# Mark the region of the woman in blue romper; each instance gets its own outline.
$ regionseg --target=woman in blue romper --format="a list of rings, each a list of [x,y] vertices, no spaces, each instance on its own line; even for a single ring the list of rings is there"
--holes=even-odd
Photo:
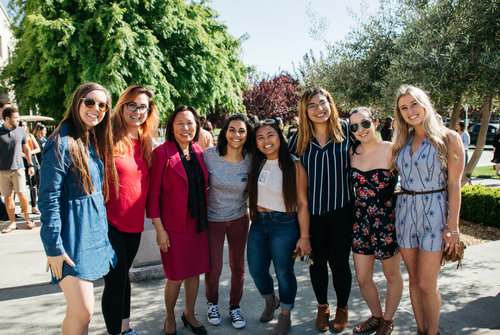
[[[403,194],[398,197],[396,207],[396,228],[398,244],[409,275],[410,285],[410,297],[419,334],[438,335],[438,326],[441,303],[441,298],[437,283],[443,249],[448,252],[457,247],[460,241],[459,225],[459,214],[461,198],[461,178],[465,161],[463,145],[459,135],[440,124],[436,117],[436,113],[428,96],[421,89],[403,84],[398,90],[395,107],[396,133],[393,151],[393,163],[399,172]],[[445,187],[448,194],[446,199]]]
[[[46,143],[44,150],[41,172],[39,207],[41,211],[41,237],[48,259],[46,268],[51,270],[53,284],[59,283],[66,299],[67,311],[62,327],[62,334],[87,334],[94,306],[93,281],[105,275],[116,262],[116,256],[108,239],[108,228],[104,201],[108,191],[108,174],[117,184],[113,158],[112,140],[110,129],[110,112],[111,98],[109,93],[103,86],[93,83],[87,83],[80,86],[75,92],[65,117]]]

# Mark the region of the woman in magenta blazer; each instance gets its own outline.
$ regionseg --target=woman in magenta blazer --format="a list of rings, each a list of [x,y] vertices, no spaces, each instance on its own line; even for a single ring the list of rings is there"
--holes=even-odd
[[[186,305],[181,319],[185,327],[189,327],[196,334],[206,334],[206,328],[194,317],[194,310],[199,284],[199,275],[209,271],[209,250],[208,243],[207,200],[208,173],[202,158],[202,148],[196,144],[199,132],[199,118],[194,108],[190,106],[180,106],[172,113],[167,121],[166,142],[154,150],[153,164],[150,171],[150,183],[147,207],[147,216],[151,218],[155,227],[164,270],[166,276],[165,293],[166,317],[164,327],[164,334],[176,334],[176,327],[174,310],[182,282],[184,283]]]

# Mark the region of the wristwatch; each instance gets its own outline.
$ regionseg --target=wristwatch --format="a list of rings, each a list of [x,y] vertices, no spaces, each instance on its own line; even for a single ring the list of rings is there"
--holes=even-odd
[[[32,164],[28,164],[28,169],[30,167],[34,167],[34,164],[30,163]]]

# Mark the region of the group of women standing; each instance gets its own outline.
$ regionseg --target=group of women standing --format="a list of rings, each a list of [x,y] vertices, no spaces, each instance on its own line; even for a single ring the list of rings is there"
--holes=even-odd
[[[185,306],[181,318],[183,325],[196,334],[206,334],[207,330],[195,316],[195,304],[199,286],[199,275],[204,273],[208,323],[215,326],[221,323],[219,308],[219,280],[221,275],[224,241],[227,234],[231,280],[228,315],[234,328],[243,328],[246,324],[240,305],[243,292],[246,247],[249,271],[265,303],[260,322],[273,320],[275,309],[282,307],[272,334],[285,334],[290,331],[297,286],[294,270],[294,257],[310,257],[310,277],[318,305],[316,324],[318,330],[342,331],[348,326],[348,303],[352,281],[349,259],[352,249],[358,283],[372,316],[354,327],[355,334],[375,330],[379,335],[392,333],[394,316],[402,294],[401,255],[407,267],[410,279],[410,295],[419,334],[437,335],[441,300],[437,283],[442,251],[458,247],[459,236],[460,179],[464,164],[464,152],[459,136],[438,124],[431,102],[422,90],[411,86],[402,86],[396,98],[394,144],[379,140],[374,132],[378,122],[371,109],[360,107],[351,112],[348,122],[340,120],[333,98],[327,91],[317,88],[309,89],[302,95],[299,105],[300,128],[287,143],[277,123],[272,118],[252,124],[243,114],[232,115],[224,124],[216,145],[203,151],[196,143],[200,129],[200,118],[193,106],[180,106],[167,118],[166,142],[154,149],[154,139],[159,118],[152,91],[142,86],[131,86],[121,94],[111,116],[111,99],[107,89],[95,83],[86,83],[76,90],[64,119],[45,144],[40,189],[41,233],[53,282],[61,286],[67,302],[67,313],[62,326],[63,333],[87,334],[94,303],[92,281],[104,276],[102,307],[108,334],[139,334],[130,327],[130,284],[128,273],[138,249],[144,225],[144,209],[153,222],[166,278],[164,293],[166,315],[163,327],[164,334],[176,334],[175,307],[182,283],[185,291]],[[380,259],[387,282],[387,297],[384,311],[373,278],[374,259]],[[331,321],[328,299],[329,269],[337,299],[335,317]],[[401,179],[402,193],[396,198],[394,194],[398,173]],[[277,295],[269,269],[272,261],[278,284]]]

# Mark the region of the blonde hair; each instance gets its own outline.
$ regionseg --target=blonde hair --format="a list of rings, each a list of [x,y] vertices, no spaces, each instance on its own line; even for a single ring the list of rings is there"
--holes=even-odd
[[[397,92],[394,115],[395,119],[395,137],[393,149],[393,169],[396,169],[396,164],[399,154],[414,133],[414,128],[405,121],[399,108],[399,102],[400,98],[406,95],[411,95],[426,112],[422,124],[426,136],[436,150],[439,161],[446,167],[447,165],[447,160],[448,150],[445,143],[445,135],[442,134],[447,132],[447,130],[444,126],[439,123],[436,117],[437,114],[427,94],[422,89],[408,85],[401,85]]]
[[[124,117],[123,107],[128,103],[132,101],[141,94],[145,94],[148,98],[148,107],[147,116],[145,122],[140,125],[138,130],[142,153],[148,167],[151,167],[153,159],[153,139],[157,137],[157,131],[159,120],[159,113],[154,103],[154,93],[149,89],[140,85],[134,85],[125,89],[118,100],[111,118],[113,129],[113,135],[115,144],[114,153],[117,156],[125,156],[129,150],[133,150],[132,141],[128,135],[127,126]]]
[[[314,125],[307,115],[307,106],[315,95],[320,94],[326,97],[330,106],[331,114],[327,124],[329,136],[329,139],[338,143],[344,141],[345,139],[339,118],[338,110],[336,108],[334,101],[329,92],[322,88],[318,87],[314,87],[305,91],[301,97],[299,104],[299,122],[300,126],[298,131],[296,152],[300,157],[304,154],[307,147],[314,135]]]

